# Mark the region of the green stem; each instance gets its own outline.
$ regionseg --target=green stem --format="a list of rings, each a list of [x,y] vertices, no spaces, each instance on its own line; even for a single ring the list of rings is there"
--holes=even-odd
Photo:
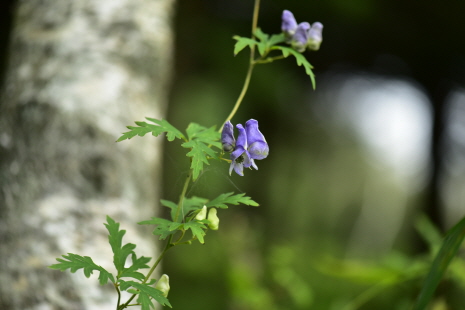
[[[255,60],[255,64],[263,64],[270,63],[276,60],[284,59],[286,57],[282,56],[277,56],[273,57],[270,57],[266,58],[262,57],[262,58],[256,61]]]
[[[232,119],[239,108],[244,98],[249,86],[251,77],[255,63],[254,59],[255,55],[255,49],[254,45],[251,49],[249,61],[249,65],[247,73],[243,87],[239,96],[231,112],[223,124]],[[252,25],[252,37],[254,37],[254,34],[257,28],[259,8],[260,8],[260,0],[255,0],[253,16]],[[221,126],[220,131],[221,131],[223,126]]]
[[[178,219],[179,215],[182,209],[183,204],[184,200],[187,190],[189,184],[192,177],[192,170],[190,170],[183,187],[182,192],[180,196],[174,219],[172,220],[176,222],[178,221]]]
[[[176,222],[178,218],[181,211],[188,186],[192,177],[192,170],[190,170],[183,187],[182,192],[180,196],[178,205],[177,207],[175,216],[173,220]],[[152,267],[145,278],[142,283],[146,283],[149,279],[152,274],[163,258],[166,253],[170,248],[174,246],[172,243],[173,234],[172,236],[171,234],[164,249],[153,266]],[[128,301],[119,307],[118,310],[120,310],[125,309],[134,298],[135,298],[136,294],[133,294]]]
[[[225,123],[232,119],[235,114],[240,106],[249,86],[250,80],[254,66],[254,64],[250,63],[242,90],[239,96],[233,109],[230,114],[227,118],[224,123]],[[219,129],[222,130],[222,129],[223,128]]]
[[[233,118],[244,98],[249,86],[253,70],[256,63],[254,60],[255,54],[255,48],[252,46],[250,54],[249,66],[243,87],[234,107],[232,111],[225,121],[225,123]],[[177,221],[181,212],[187,190],[190,182],[192,178],[192,170],[190,170],[183,187],[179,200],[176,211],[175,216],[173,220]],[[169,249],[176,245],[172,243],[173,234],[172,236],[171,234],[168,240],[164,249],[146,276],[142,283],[146,283],[161,261]],[[260,0],[255,0],[253,16],[252,27],[252,37],[254,37],[254,34],[257,28],[259,7],[260,7]],[[115,287],[118,293],[118,303],[117,310],[121,310],[127,308],[130,304],[131,301],[135,298],[137,294],[133,294],[128,300],[127,302],[120,306],[120,301],[121,295],[119,289],[115,284]],[[181,240],[183,236],[177,241],[178,242]],[[221,127],[220,131],[223,129]]]
[[[168,240],[164,249],[146,276],[142,283],[146,283],[161,261],[166,253],[170,248],[174,246],[174,244],[172,244],[172,239],[173,235],[170,235],[170,236]],[[183,205],[183,203],[187,189],[191,179],[192,175],[192,171],[191,169],[186,179],[182,192],[180,196],[178,205],[175,216],[174,221],[177,221],[178,218]],[[116,310],[120,310],[124,309],[129,306],[129,303],[135,298],[136,294],[133,294],[128,300],[127,302],[118,308]]]
[[[163,251],[160,255],[155,263],[152,267],[142,283],[146,283],[149,279],[152,274],[161,261],[168,250],[174,246],[171,242],[172,240],[172,235],[170,235],[170,237]]]
[[[147,282],[152,274],[163,258],[166,253],[170,248],[174,246],[171,242],[172,240],[172,234],[169,239],[166,244],[166,245],[164,249],[148,273],[145,278],[142,282],[143,284]],[[121,310],[127,308],[132,300],[136,297],[137,294],[133,294],[128,300],[127,302],[117,308],[117,310]],[[118,290],[118,294],[120,298],[120,294]],[[119,306],[119,297],[118,299],[118,304]]]
[[[117,292],[118,296],[117,305],[116,310],[120,309],[121,295],[121,293],[119,289],[117,284],[115,283],[114,282],[114,286]]]

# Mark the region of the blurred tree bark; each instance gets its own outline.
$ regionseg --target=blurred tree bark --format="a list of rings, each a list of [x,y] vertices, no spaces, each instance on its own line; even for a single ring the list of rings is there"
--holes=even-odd
[[[134,223],[154,215],[159,194],[160,154],[161,140],[150,137],[117,143],[115,141],[128,125],[147,116],[161,118],[164,113],[170,75],[172,44],[171,23],[173,0],[98,0],[44,0],[40,1],[18,1],[15,7],[8,59],[0,106],[0,309],[115,309],[116,293],[111,285],[99,287],[96,278],[89,280],[79,271],[75,274],[47,269],[48,265],[55,263],[55,258],[70,252],[93,257],[96,263],[113,271],[111,253],[103,223],[107,214],[122,223],[121,227],[127,230],[124,241],[138,243],[139,255],[154,256],[156,249],[149,233],[142,236],[143,231]]]

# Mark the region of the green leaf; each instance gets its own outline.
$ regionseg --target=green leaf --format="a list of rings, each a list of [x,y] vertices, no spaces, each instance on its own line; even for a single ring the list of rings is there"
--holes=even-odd
[[[191,164],[191,168],[193,171],[193,180],[195,181],[198,177],[203,169],[203,164],[209,165],[208,161],[207,156],[216,157],[216,153],[213,150],[203,143],[197,140],[193,140],[183,144],[181,146],[192,149],[185,155],[192,157]]]
[[[186,223],[183,225],[186,230],[190,229],[192,232],[193,236],[195,236],[199,241],[199,242],[203,244],[204,242],[204,238],[203,238],[206,233],[205,233],[204,229],[208,229],[207,228],[202,222],[195,221],[191,221],[187,223]]]
[[[208,199],[195,196],[193,196],[189,198],[185,198],[183,204],[183,213],[187,215],[190,211],[194,211],[202,208],[208,201]]]
[[[207,144],[211,144],[221,149],[221,143],[217,141],[220,139],[220,134],[217,130],[216,132],[215,126],[208,128],[205,127],[195,123],[190,123],[186,130],[188,137],[189,140],[192,140],[197,139]]]
[[[138,297],[137,301],[141,304],[142,310],[149,310],[155,306],[152,302],[152,298],[162,305],[166,305],[167,306],[172,307],[170,303],[167,298],[163,296],[163,293],[159,290],[151,286],[154,282],[146,283],[141,283],[133,281],[121,281],[121,288],[125,291],[128,287],[132,287],[138,290]]]
[[[177,208],[177,204],[171,201],[161,199],[160,201],[162,205],[171,209],[171,219],[174,221],[176,221],[175,217],[174,219]]]
[[[293,49],[288,47],[278,46],[274,46],[274,49],[278,49],[282,51],[283,56],[287,58],[289,55],[293,55],[296,59],[297,65],[300,66],[302,65],[305,69],[306,73],[310,77],[312,84],[314,90],[316,86],[315,77],[312,70],[313,67],[302,54]]]
[[[281,34],[276,34],[272,35],[270,39],[267,41],[267,45],[270,47],[271,47],[280,43],[285,42],[285,37],[284,33],[279,33]]]
[[[195,181],[198,177],[203,169],[203,164],[208,164],[208,157],[217,158],[216,152],[211,149],[211,146],[214,146],[221,150],[221,143],[218,141],[220,137],[220,133],[216,131],[214,127],[208,128],[199,125],[195,123],[190,123],[186,131],[188,135],[189,141],[182,144],[183,147],[192,149],[187,153],[187,156],[191,157],[191,168],[193,171],[193,180]]]
[[[132,253],[132,264],[129,268],[124,268],[122,272],[119,276],[120,277],[131,277],[142,281],[145,277],[142,273],[138,272],[136,270],[149,268],[150,267],[146,264],[152,259],[149,257],[145,257],[143,256],[139,258],[138,259],[135,253]]]
[[[234,36],[233,39],[237,40],[237,41],[234,47],[234,54],[235,56],[246,47],[249,46],[251,49],[254,45],[258,44],[258,42],[250,38],[237,36]]]
[[[168,141],[172,141],[176,138],[185,139],[184,135],[177,129],[165,120],[159,120],[147,117],[146,119],[151,122],[155,123],[156,125],[143,122],[135,122],[138,127],[132,126],[127,126],[127,128],[131,130],[125,133],[115,142],[119,142],[124,140],[133,138],[135,136],[143,136],[148,133],[151,132],[154,137],[166,132]]]
[[[48,267],[52,269],[64,271],[68,269],[73,273],[80,269],[83,269],[84,274],[88,279],[92,273],[96,270],[100,272],[99,277],[99,283],[102,285],[106,284],[109,280],[115,284],[115,280],[113,275],[100,266],[95,264],[91,258],[87,256],[82,256],[72,253],[68,253],[68,255],[61,255],[65,259],[59,258],[55,259],[59,262]]]
[[[208,201],[208,199],[203,198],[194,196],[193,197],[187,198],[187,197],[183,199],[183,203],[181,213],[180,211],[180,216],[184,217],[186,215],[191,211],[196,211],[194,210],[201,209]],[[173,202],[166,200],[161,200],[161,204],[171,209],[171,219],[175,222],[180,221],[180,219],[174,219],[177,208],[177,204]]]
[[[266,41],[264,42],[268,41],[269,35],[264,33],[260,28],[257,28],[254,33],[255,36],[261,41]]]
[[[266,34],[262,32],[260,28],[257,28],[254,34],[260,41],[257,45],[258,50],[260,54],[261,55],[263,56],[268,50],[269,46],[268,41],[269,36]]]
[[[267,34],[263,33],[261,29],[257,28],[254,35],[259,41],[257,41],[251,38],[236,36],[232,37],[237,41],[235,45],[234,51],[234,55],[236,55],[246,47],[252,48],[256,45],[261,56],[263,56],[268,53],[271,47],[277,44],[281,43],[285,41],[285,37],[283,33],[275,35],[270,36]]]
[[[120,274],[124,269],[124,265],[128,256],[131,254],[136,247],[137,246],[131,243],[127,243],[123,247],[122,242],[123,237],[127,230],[119,230],[119,225],[121,224],[115,222],[111,217],[107,216],[107,222],[105,225],[109,233],[108,239],[114,254],[113,261],[115,266]]]
[[[432,264],[419,296],[413,309],[416,310],[421,310],[425,309],[432,298],[435,291],[445,271],[456,254],[465,237],[465,216],[461,221],[448,231],[444,239],[441,247]]]
[[[159,240],[163,240],[165,239],[170,235],[175,233],[176,231],[175,229],[171,229],[176,225],[180,226],[182,224],[180,223],[172,222],[172,221],[161,218],[153,217],[152,216],[151,220],[143,221],[138,223],[138,224],[143,225],[157,225],[152,233],[155,235],[160,235],[160,236]]]
[[[247,196],[246,197],[244,193],[240,194],[232,195],[235,193],[229,192],[231,193],[226,193],[222,194],[211,201],[205,204],[208,207],[227,208],[229,207],[225,204],[231,204],[235,205],[242,204],[253,206],[259,206],[259,204],[251,199],[251,198]]]

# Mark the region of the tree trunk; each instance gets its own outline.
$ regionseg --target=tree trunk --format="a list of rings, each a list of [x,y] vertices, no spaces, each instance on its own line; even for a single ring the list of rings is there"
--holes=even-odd
[[[56,262],[55,258],[69,252],[92,257],[95,263],[113,271],[111,251],[103,223],[107,214],[121,223],[121,228],[127,230],[124,241],[138,244],[138,255],[155,256],[154,238],[135,223],[155,215],[160,185],[161,138],[149,136],[119,143],[114,142],[128,125],[147,116],[161,118],[164,114],[171,63],[172,36],[170,24],[172,14],[173,0],[44,0],[39,1],[18,1],[14,17],[8,65],[0,105],[0,309],[116,309],[116,293],[111,284],[99,288],[95,275],[86,280],[81,270],[74,274],[52,270],[45,267]]]

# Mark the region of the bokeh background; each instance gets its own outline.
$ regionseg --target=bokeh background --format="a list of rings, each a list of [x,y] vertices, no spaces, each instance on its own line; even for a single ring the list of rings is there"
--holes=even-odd
[[[180,309],[409,309],[416,298],[432,255],[437,248],[442,234],[465,214],[464,198],[465,96],[463,85],[465,74],[465,45],[464,2],[358,0],[354,1],[319,1],[275,0],[261,2],[259,27],[268,34],[279,33],[282,9],[291,10],[298,21],[319,21],[324,24],[323,43],[319,52],[305,52],[306,57],[315,68],[317,87],[314,91],[302,67],[297,67],[293,58],[256,67],[249,91],[233,123],[243,123],[252,117],[258,120],[270,146],[270,157],[258,163],[259,171],[246,171],[244,177],[228,174],[226,165],[212,164],[196,183],[189,194],[202,197],[214,197],[223,192],[244,192],[260,203],[259,209],[241,206],[219,211],[221,226],[219,232],[208,233],[206,245],[194,245],[169,253],[164,269],[172,278],[170,300]],[[248,51],[233,57],[233,35],[249,36],[254,1],[189,0],[179,2],[176,20],[176,70],[168,118],[181,129],[191,121],[218,128],[229,113],[241,89],[247,66]],[[440,287],[431,309],[461,309],[465,307],[462,257],[458,257]],[[164,198],[176,200],[187,168],[184,155],[175,144],[166,146]]]
[[[245,193],[259,203],[260,207],[233,206],[228,210],[219,210],[220,231],[207,233],[205,245],[196,244],[177,248],[167,254],[163,269],[170,277],[171,291],[169,297],[175,309],[204,310],[301,310],[410,309],[418,294],[428,268],[445,232],[465,215],[465,40],[465,1],[335,0],[262,0],[258,26],[268,34],[280,33],[281,14],[284,9],[291,10],[298,21],[319,22],[324,24],[323,43],[319,52],[306,52],[305,56],[315,68],[317,87],[313,90],[309,79],[292,58],[256,67],[249,91],[233,123],[244,123],[251,118],[257,119],[270,147],[270,157],[258,163],[259,171],[245,171],[245,176],[228,175],[228,164],[213,162],[191,188],[188,195],[211,198],[225,192]],[[248,55],[246,49],[234,58],[232,35],[250,36],[253,0],[179,0],[174,25],[176,37],[175,65],[167,119],[178,128],[186,128],[190,121],[206,126],[221,126],[239,95],[247,69]],[[463,250],[450,267],[431,306],[432,310],[465,309],[465,268]],[[163,199],[177,201],[188,168],[188,160],[183,149],[176,142],[165,143]],[[0,44],[3,52],[8,40],[11,0],[0,3]],[[0,68],[8,59],[2,54]]]

